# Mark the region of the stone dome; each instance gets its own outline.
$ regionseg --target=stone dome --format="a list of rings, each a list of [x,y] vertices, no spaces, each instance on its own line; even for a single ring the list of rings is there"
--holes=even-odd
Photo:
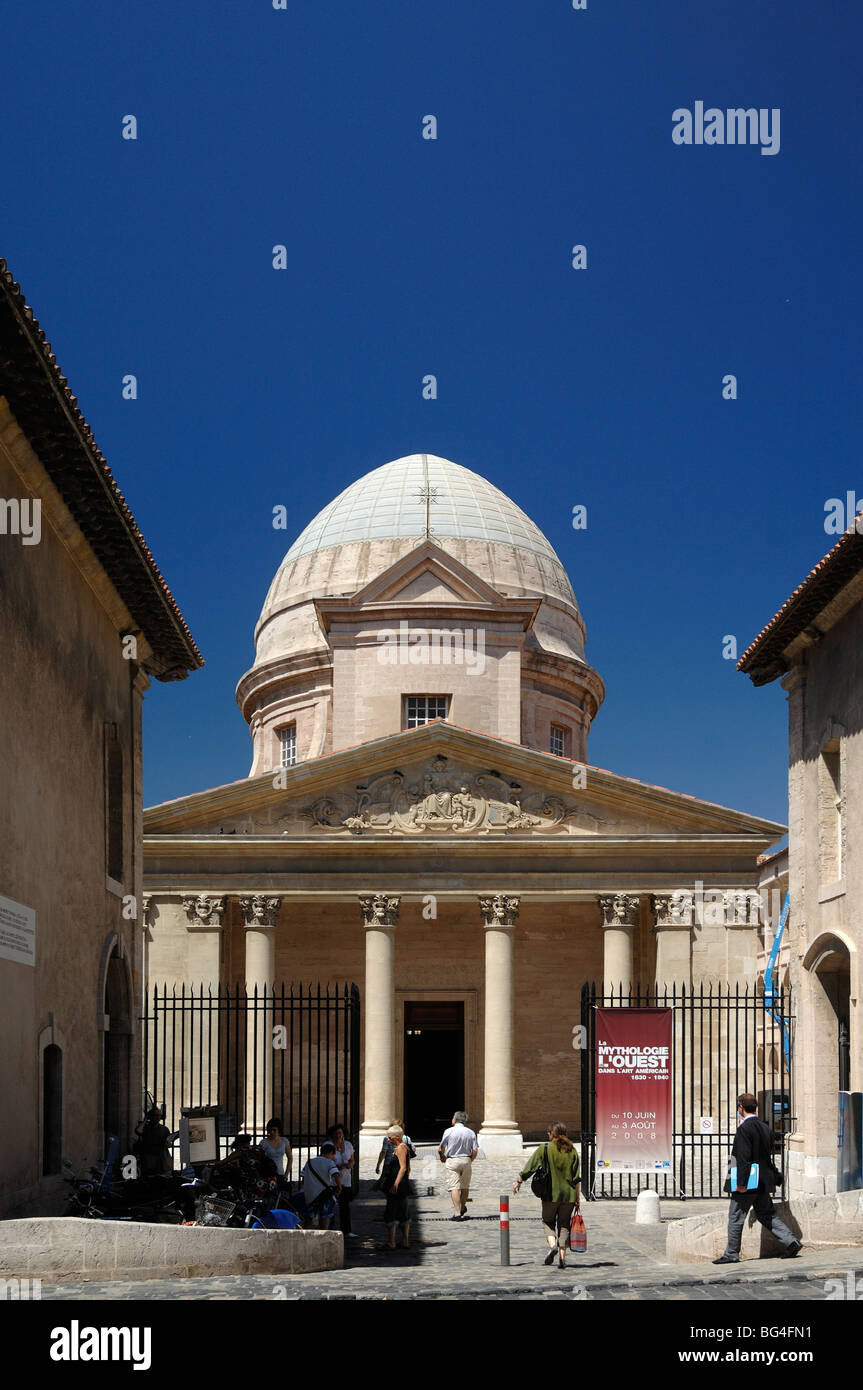
[[[315,516],[289,549],[274,578],[255,632],[260,660],[262,638],[268,655],[272,653],[271,636],[264,631],[278,613],[306,599],[350,595],[417,545],[425,536],[428,523],[432,540],[506,595],[547,597],[578,615],[577,603],[565,569],[544,534],[506,494],[478,474],[454,462],[429,454],[412,454],[383,465],[354,482]]]
[[[274,576],[255,630],[255,661],[238,685],[237,697],[255,740],[255,770],[272,766],[277,732],[295,719],[298,758],[313,758],[342,745],[344,719],[332,707],[340,698],[334,684],[333,651],[315,603],[350,597],[428,540],[507,599],[539,600],[535,617],[522,639],[521,727],[492,722],[487,731],[537,747],[548,746],[544,721],[554,720],[570,729],[569,746],[574,757],[585,747],[586,731],[604,693],[601,680],[585,661],[585,628],[564,566],[541,530],[505,493],[481,476],[456,463],[430,454],[413,454],[382,465],[355,481],[317,514],[292,544]],[[467,726],[486,715],[453,696],[453,720]],[[362,729],[397,730],[400,726],[397,710],[362,723]],[[458,605],[444,600],[440,620],[458,622]],[[357,637],[358,651],[368,638]]]

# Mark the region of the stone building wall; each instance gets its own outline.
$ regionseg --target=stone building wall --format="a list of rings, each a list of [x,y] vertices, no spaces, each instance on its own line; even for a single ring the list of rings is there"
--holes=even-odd
[[[0,894],[36,911],[36,966],[0,959],[0,1088],[6,1121],[0,1129],[0,1211],[21,1210],[58,1186],[58,1179],[42,1179],[42,1049],[51,1044],[62,1051],[62,1155],[77,1167],[100,1160],[103,1140],[102,1081],[107,957],[115,940],[123,958],[120,987],[136,1005],[141,989],[141,929],[122,917],[122,894],[141,895],[140,828],[134,821],[140,798],[140,695],[134,688],[136,665],[122,658],[118,601],[91,551],[4,405],[0,411],[0,497],[41,496],[42,532],[39,545],[25,546],[16,535],[0,535],[0,647],[3,669],[3,718],[0,722],[0,755],[4,794],[0,801]],[[123,882],[109,882],[106,875],[105,724],[115,726],[123,773]],[[117,1044],[124,1069],[128,1105],[139,1106],[136,1006],[125,1007],[127,1040]]]
[[[835,1191],[838,1070],[838,1010],[848,1014],[850,1055],[850,1090],[863,1090],[863,1034],[859,998],[859,961],[863,938],[860,909],[863,898],[863,604],[858,602],[813,646],[807,647],[783,682],[789,700],[789,870],[792,905],[791,969],[798,1015],[796,1088],[797,1131],[791,1141],[792,1162],[803,1190],[817,1194]],[[839,767],[841,815],[836,814],[836,791],[831,779]]]

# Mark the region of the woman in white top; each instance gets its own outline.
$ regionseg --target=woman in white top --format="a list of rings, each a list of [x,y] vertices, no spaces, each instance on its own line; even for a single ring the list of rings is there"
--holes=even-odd
[[[335,1146],[334,1160],[338,1168],[341,1181],[339,1197],[339,1207],[340,1227],[345,1237],[353,1239],[351,1228],[350,1204],[354,1188],[352,1174],[355,1161],[353,1145],[346,1137],[343,1125],[337,1124],[328,1129],[328,1136]]]
[[[292,1152],[290,1142],[281,1132],[282,1121],[278,1118],[273,1118],[267,1121],[265,1138],[261,1140],[258,1146],[261,1151],[275,1163],[280,1177],[290,1182],[292,1167]]]

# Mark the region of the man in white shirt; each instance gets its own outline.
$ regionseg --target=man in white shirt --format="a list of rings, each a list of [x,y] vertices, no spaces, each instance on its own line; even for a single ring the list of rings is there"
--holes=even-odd
[[[455,1211],[451,1219],[456,1221],[468,1219],[466,1210],[472,1170],[472,1163],[478,1153],[478,1142],[476,1133],[467,1126],[468,1115],[462,1110],[453,1115],[452,1126],[445,1131],[439,1149],[440,1156],[447,1169],[447,1184]]]

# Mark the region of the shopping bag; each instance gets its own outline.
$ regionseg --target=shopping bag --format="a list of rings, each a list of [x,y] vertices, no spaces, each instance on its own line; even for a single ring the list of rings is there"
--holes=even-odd
[[[570,1249],[579,1252],[584,1252],[587,1248],[587,1238],[584,1220],[578,1210],[573,1215],[570,1230]]]

